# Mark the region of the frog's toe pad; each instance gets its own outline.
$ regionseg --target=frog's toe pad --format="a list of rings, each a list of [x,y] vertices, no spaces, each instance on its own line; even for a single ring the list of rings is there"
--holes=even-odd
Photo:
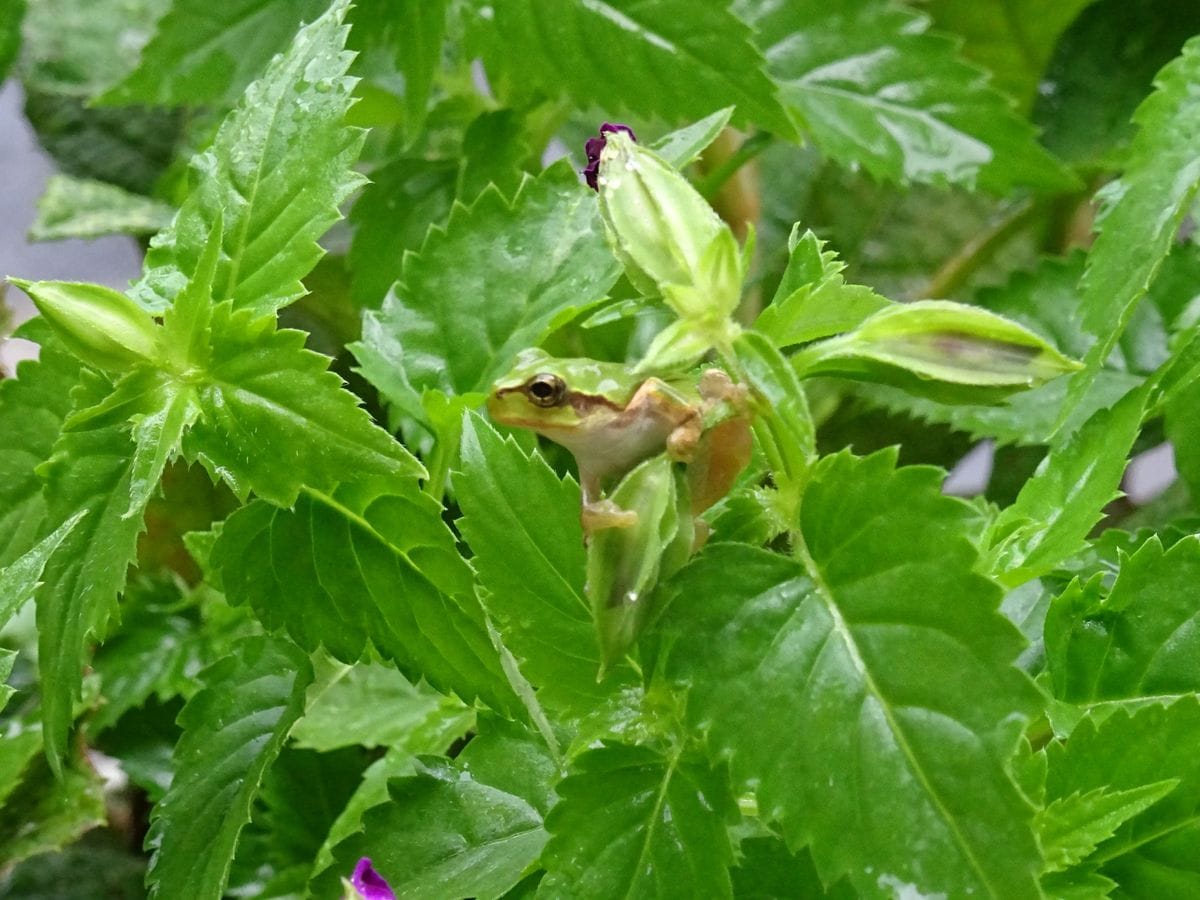
[[[636,511],[625,509],[619,506],[611,500],[605,499],[584,506],[581,513],[581,519],[585,533],[589,535],[597,531],[610,528],[627,528],[636,525],[638,521],[638,515]]]

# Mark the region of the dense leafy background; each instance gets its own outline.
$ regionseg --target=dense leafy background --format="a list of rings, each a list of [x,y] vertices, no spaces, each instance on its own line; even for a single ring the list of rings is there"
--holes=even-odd
[[[0,384],[0,897],[333,897],[363,855],[406,897],[1200,897],[1200,507],[1200,230],[1200,16],[1194,3],[767,0],[357,0],[0,0],[0,77],[19,81],[30,126],[59,167],[41,201],[32,240],[124,234],[145,248],[145,271],[127,292],[156,322],[157,353],[124,371],[96,370],[40,319],[20,329],[40,350]],[[708,547],[657,584],[639,644],[601,673],[573,468],[566,454],[478,415],[482,395],[524,347],[634,363],[673,317],[657,298],[641,298],[610,248],[596,197],[580,183],[581,144],[603,120],[625,121],[687,175],[740,237],[757,233],[731,357],[764,404],[751,468],[711,512]],[[907,300],[947,298],[1009,317],[1084,365],[1075,373],[1006,397],[950,389],[885,366],[802,380],[787,356]],[[1181,478],[1139,509],[1120,493],[1130,458],[1170,438]],[[995,458],[983,495],[961,500],[940,491],[946,471],[983,439]]]

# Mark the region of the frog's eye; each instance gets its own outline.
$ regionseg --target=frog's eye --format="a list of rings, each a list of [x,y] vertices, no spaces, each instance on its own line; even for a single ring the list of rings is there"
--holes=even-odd
[[[562,378],[554,374],[546,373],[540,373],[530,379],[525,388],[526,394],[535,405],[545,408],[554,407],[561,403],[566,393],[566,385]]]

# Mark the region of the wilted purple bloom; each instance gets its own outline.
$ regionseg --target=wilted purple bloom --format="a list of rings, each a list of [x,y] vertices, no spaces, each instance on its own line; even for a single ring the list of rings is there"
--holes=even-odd
[[[630,127],[625,124],[604,122],[599,129],[600,136],[587,139],[585,146],[585,153],[588,165],[581,171],[588,185],[594,190],[598,190],[598,175],[600,155],[606,144],[605,134],[621,131],[628,134],[631,139],[637,141],[636,135]]]
[[[364,857],[358,861],[351,878],[351,883],[355,890],[366,900],[395,900],[395,894],[388,883],[374,868],[370,858]]]

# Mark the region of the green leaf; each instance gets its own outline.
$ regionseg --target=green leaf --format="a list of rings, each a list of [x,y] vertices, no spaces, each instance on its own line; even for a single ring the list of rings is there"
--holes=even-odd
[[[2,711],[15,692],[15,688],[6,683],[10,677],[17,655],[16,650],[0,649],[0,711]]]
[[[1157,536],[1152,538],[1132,555],[1124,559],[1115,583],[1106,597],[1098,600],[1090,583],[1086,588],[1077,582],[1052,603],[1046,625],[1047,656],[1056,698],[1076,703],[1200,692],[1200,675],[1194,663],[1200,650],[1200,611],[1192,597],[1192,587],[1200,577],[1200,539],[1188,536],[1165,551]]]
[[[266,774],[251,822],[239,842],[227,894],[251,894],[257,891],[264,897],[296,896],[304,891],[314,858],[322,846],[332,824],[344,808],[359,784],[367,759],[362,751],[352,748],[333,753],[319,753],[288,746],[284,749]]]
[[[545,742],[523,725],[488,714],[481,716],[477,732],[456,760],[475,781],[489,785],[521,798],[544,816],[557,801],[554,788],[562,776],[561,765],[550,753]]]
[[[284,52],[302,21],[312,21],[329,6],[321,0],[235,0],[214,5],[197,0],[177,0],[158,23],[155,34],[142,51],[137,67],[96,99],[99,104],[194,105],[235,100],[277,52]]]
[[[0,566],[7,565],[33,547],[42,533],[41,527],[46,513],[41,480],[34,470],[50,456],[63,422],[71,408],[70,392],[79,379],[80,365],[40,319],[22,327],[18,334],[40,343],[39,359],[22,361],[16,368],[17,377],[0,380]]]
[[[582,754],[574,761],[571,774],[555,788],[562,799],[546,819],[552,837],[542,857],[547,870],[540,894],[586,898],[629,897],[732,897],[728,868],[734,860],[727,829],[738,811],[722,772],[647,748],[609,744]]]
[[[383,4],[389,18],[396,22],[394,49],[397,64],[404,78],[404,99],[406,132],[411,136],[419,135],[424,123],[434,78],[441,65],[442,57],[442,42],[446,26],[447,0],[400,0],[400,10],[394,10],[395,0]]]
[[[799,519],[800,562],[745,546],[714,544],[667,586],[674,596],[662,622],[670,647],[666,672],[689,687],[687,717],[705,734],[712,753],[729,759],[736,786],[754,786],[763,819],[778,822],[791,846],[810,845],[822,879],[828,886],[844,875],[865,896],[886,896],[890,884],[950,896],[1036,897],[1040,858],[1030,830],[1032,811],[1007,774],[1018,721],[1037,705],[1032,686],[1012,665],[1023,641],[997,610],[1001,591],[973,571],[978,553],[966,536],[973,513],[968,505],[940,494],[942,471],[924,466],[894,470],[895,450],[860,459],[842,453],[821,461],[805,494]]]
[[[774,298],[755,321],[755,328],[768,336],[779,347],[785,347],[852,330],[868,317],[890,305],[889,301],[866,286],[846,284],[842,276],[845,266],[833,251],[823,251],[824,244],[810,229],[801,233],[799,222],[793,228],[788,241],[789,261]]]
[[[596,683],[601,661],[591,612],[583,591],[585,559],[580,520],[580,491],[573,480],[558,478],[539,455],[526,455],[511,438],[503,440],[490,425],[474,415],[465,419],[462,443],[462,472],[453,479],[464,517],[456,524],[473,551],[472,562],[484,590],[483,603],[524,675],[538,689],[538,701],[555,708],[588,712],[610,693],[610,687]]]
[[[833,8],[816,0],[764,6],[743,2],[738,5],[752,25],[784,103],[811,141],[827,156],[888,181],[975,185],[1002,194],[1019,184],[1053,192],[1074,186],[1074,177],[1035,141],[1033,129],[1012,111],[1008,100],[989,86],[985,74],[962,60],[953,41],[927,31],[928,18],[887,0],[852,0]]]
[[[1131,119],[1138,105],[1145,99],[1159,70],[1178,55],[1187,38],[1200,32],[1200,8],[1184,0],[1166,0],[1161,6],[1137,8],[1117,0],[1097,0],[1084,9],[1061,37],[1041,81],[1039,95],[1033,111],[1034,121],[1044,130],[1043,142],[1050,150],[1083,171],[1112,171],[1122,169],[1136,128]],[[1041,10],[1041,18],[1052,20],[1060,7],[1074,7],[1076,0]]]
[[[505,712],[518,705],[508,686],[473,592],[470,572],[453,547],[453,540],[440,519],[440,505],[409,482],[409,487],[376,485],[346,486],[331,494],[308,490],[299,494],[291,511],[256,501],[227,519],[210,558],[231,603],[249,605],[269,629],[286,629],[293,640],[311,652],[322,646],[338,660],[351,665],[363,655],[369,642],[412,679],[426,678],[438,690],[453,691],[469,702],[478,696]]]
[[[63,541],[86,515],[88,511],[84,509],[65,521],[53,532],[16,560],[0,570],[0,630],[34,596],[45,566]],[[11,671],[11,664],[4,677]]]
[[[681,170],[699,159],[704,150],[715,141],[718,136],[728,125],[734,111],[731,106],[716,112],[692,124],[669,133],[649,146],[672,167]]]
[[[221,898],[240,831],[249,820],[252,805],[266,770],[275,760],[291,727],[303,711],[305,689],[313,675],[307,655],[286,641],[256,635],[240,641],[233,653],[201,674],[205,687],[188,702],[179,719],[185,730],[174,753],[176,772],[170,789],[155,807],[147,844],[154,852],[147,877],[153,895]]]
[[[390,401],[399,402],[387,388],[397,367],[414,390],[438,389],[450,395],[481,391],[508,368],[519,351],[538,343],[564,311],[583,309],[601,299],[616,281],[620,268],[604,241],[595,195],[581,186],[577,176],[564,161],[548,169],[536,179],[527,179],[511,206],[496,189],[486,190],[471,207],[455,206],[445,229],[433,228],[419,254],[405,256],[401,279],[379,312],[368,312],[364,318],[364,340],[352,347],[367,378],[382,388]]]
[[[349,219],[355,230],[348,257],[348,263],[353,275],[352,292],[356,305],[378,308],[391,287],[401,277],[403,261],[408,251],[419,251],[431,224],[445,222],[455,198],[458,168],[453,162],[404,157],[371,172],[371,180],[351,209]],[[369,316],[364,324],[364,335],[375,320]]]
[[[414,684],[393,668],[375,663],[362,663],[340,669],[327,684],[313,684],[304,716],[290,733],[296,745],[324,752],[346,746],[401,748],[408,741],[419,742],[417,752],[424,752],[432,734],[444,734],[444,749],[472,726],[476,713],[459,701]]]
[[[359,858],[369,855],[376,869],[386,878],[398,897],[455,900],[464,896],[487,900],[500,897],[520,879],[527,866],[536,860],[546,839],[541,815],[524,800],[473,778],[450,761],[428,759],[417,765],[417,774],[389,782],[389,802],[367,812],[363,818],[364,830],[335,847],[336,872],[349,873]]]
[[[684,0],[664,0],[651,4],[622,0],[581,4],[563,0],[503,0],[494,4],[496,39],[484,47],[486,63],[521,83],[534,84],[550,96],[569,94],[579,105],[630,110],[645,118],[659,118],[670,122],[699,119],[719,107],[736,106],[736,121],[758,125],[787,138],[795,135],[794,127],[779,104],[771,80],[763,73],[764,59],[751,43],[751,30],[722,4],[697,5]]]
[[[8,866],[21,860],[69,845],[85,832],[106,822],[104,783],[93,767],[82,759],[69,759],[60,774],[52,771],[46,761],[35,757],[15,791],[8,796],[0,818],[0,865]]]
[[[136,447],[131,465],[128,506],[125,517],[139,517],[153,494],[157,491],[168,460],[177,454],[186,431],[201,413],[193,387],[159,372],[142,371],[131,373],[118,384],[109,404],[128,403],[133,412],[132,438]]]
[[[1200,734],[1200,705],[1193,696],[1167,706],[1153,704],[1134,711],[1118,709],[1106,717],[1087,716],[1065,741],[1050,743],[1045,752],[1049,763],[1046,791],[1047,805],[1073,795],[1102,790],[1110,792],[1133,791],[1168,780],[1179,781],[1169,794],[1122,825],[1113,838],[1101,844],[1087,862],[1120,885],[1121,895],[1131,897],[1190,896],[1200,885],[1197,863],[1200,835],[1195,819],[1200,805],[1200,759],[1193,751]]]
[[[405,448],[374,423],[337,376],[328,370],[329,359],[304,348],[305,333],[293,330],[276,331],[274,316],[256,317],[249,311],[233,313],[229,304],[223,304],[214,311],[212,326],[212,359],[196,387],[200,416],[185,438],[183,447],[188,458],[201,460],[243,498],[251,491],[272,502],[291,506],[302,486],[325,489],[349,476],[377,474],[400,478],[424,475],[423,467]],[[287,452],[286,464],[280,464],[280,453]]]
[[[782,900],[791,897],[820,898],[835,898],[839,900],[855,900],[859,895],[843,880],[825,891],[810,854],[804,849],[795,855],[791,854],[782,840],[774,837],[753,837],[742,841],[739,848],[739,865],[731,871],[735,897],[741,900]]]
[[[1027,111],[1033,104],[1042,74],[1045,70],[1058,39],[1083,9],[1095,0],[1070,0],[1053,4],[1043,4],[1033,0],[986,0],[965,5],[948,0],[934,0],[926,6],[936,28],[953,33],[963,38],[961,52],[968,59],[991,73],[995,87],[1017,101],[1021,111]]]
[[[54,173],[47,181],[45,189],[38,203],[38,215],[28,231],[31,241],[45,241],[72,238],[92,238],[116,234],[147,235],[169,226],[175,210],[168,205],[102,181]]]
[[[1022,489],[1015,503],[1001,512],[990,526],[988,568],[1003,583],[1012,587],[1047,572],[1078,550],[1101,515],[1103,507],[1114,498],[1126,466],[1126,459],[1140,428],[1148,388],[1142,388],[1125,395],[1112,409],[1099,410],[1077,432],[1054,446]]]
[[[7,78],[9,68],[15,58],[20,47],[21,39],[21,25],[25,12],[25,0],[0,0],[0,84]]]
[[[1114,791],[1098,788],[1085,794],[1077,793],[1058,798],[1037,814],[1036,827],[1046,863],[1046,872],[1064,871],[1086,859],[1098,845],[1112,837],[1123,823],[1150,807],[1171,792],[1179,782],[1172,779],[1122,791]]]
[[[177,696],[189,697],[198,687],[195,676],[213,657],[210,638],[174,579],[142,579],[134,580],[123,598],[121,624],[96,653],[92,667],[100,679],[104,703],[88,722],[89,734],[96,735],[115,725],[126,712],[141,705],[152,696],[163,702]]]
[[[1155,79],[1156,91],[1140,105],[1134,117],[1138,127],[1121,180],[1105,187],[1097,237],[1088,255],[1088,264],[1081,284],[1083,295],[1079,308],[1083,327],[1094,341],[1085,360],[1087,368],[1074,377],[1067,404],[1078,403],[1091,388],[1097,372],[1125,330],[1135,308],[1149,288],[1171,248],[1184,215],[1190,210],[1200,188],[1200,162],[1193,150],[1200,137],[1200,98],[1191,87],[1200,79],[1200,36],[1185,43],[1181,56],[1166,66]]]
[[[218,215],[223,216],[223,244],[213,294],[215,301],[233,300],[236,308],[268,313],[295,300],[305,292],[300,280],[309,273],[323,252],[315,241],[340,217],[336,206],[363,182],[351,169],[362,143],[362,133],[343,124],[352,99],[353,80],[345,75],[352,56],[343,49],[347,29],[341,24],[348,0],[338,0],[324,15],[300,31],[287,52],[275,58],[260,79],[246,89],[243,101],[222,123],[211,146],[191,161],[196,180],[172,225],[152,240],[142,279],[132,288],[132,296],[152,310],[168,307],[195,268]]]
[[[75,701],[80,695],[83,664],[90,641],[103,638],[108,621],[116,612],[117,595],[124,586],[127,568],[135,556],[137,538],[142,526],[142,515],[128,516],[134,449],[124,415],[104,414],[102,404],[113,390],[108,380],[89,374],[73,396],[82,411],[69,419],[44,470],[49,523],[56,528],[83,511],[87,513],[71,531],[45,569],[43,585],[36,598],[46,751],[56,772],[65,749]]]

